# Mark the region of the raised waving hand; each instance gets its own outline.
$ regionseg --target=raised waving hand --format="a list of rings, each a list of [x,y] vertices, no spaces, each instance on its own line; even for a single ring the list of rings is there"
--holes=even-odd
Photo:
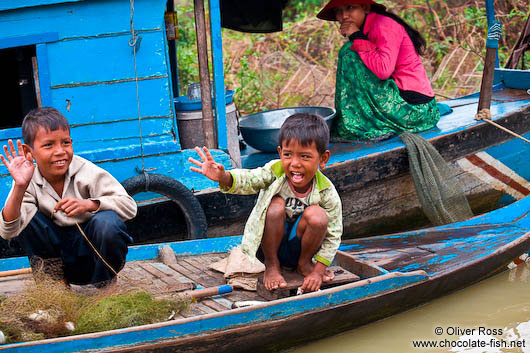
[[[17,148],[16,150],[12,140],[9,138],[8,143],[9,147],[5,145],[3,146],[5,157],[0,153],[0,159],[5,166],[6,166],[16,185],[26,187],[29,185],[35,169],[35,166],[32,159],[33,159],[30,152],[25,153],[22,144],[20,140],[17,140]]]
[[[202,161],[203,162],[191,158],[187,159],[198,167],[190,167],[190,170],[204,175],[210,179],[214,181],[219,181],[224,176],[225,170],[223,165],[216,162],[207,148],[203,146],[202,151],[199,147],[195,147],[195,150],[199,155]]]
[[[218,181],[221,185],[228,186],[232,185],[232,177],[230,173],[226,172],[223,165],[219,163],[215,162],[211,154],[207,148],[203,146],[202,151],[199,147],[195,147],[195,151],[200,155],[201,161],[196,160],[190,157],[188,160],[192,163],[198,167],[190,167],[190,170],[204,175],[210,179],[214,181]]]

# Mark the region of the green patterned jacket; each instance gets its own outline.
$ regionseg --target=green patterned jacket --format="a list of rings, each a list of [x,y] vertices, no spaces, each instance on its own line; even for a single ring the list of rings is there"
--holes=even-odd
[[[262,167],[251,169],[238,169],[230,170],[234,182],[230,188],[224,188],[220,186],[221,192],[245,195],[259,193],[257,201],[246,223],[241,247],[243,252],[254,259],[263,234],[267,209],[272,199],[279,191],[286,178],[280,160],[273,160]],[[342,232],[342,207],[339,195],[330,180],[319,171],[315,174],[316,186],[311,192],[310,205],[318,205],[323,208],[328,216],[328,224],[327,233],[320,248],[315,256],[315,260],[329,266],[333,259],[340,244]]]

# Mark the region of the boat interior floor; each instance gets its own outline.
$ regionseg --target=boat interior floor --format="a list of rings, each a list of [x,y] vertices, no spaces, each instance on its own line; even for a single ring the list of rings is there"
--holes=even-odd
[[[229,253],[210,253],[210,254],[178,256],[176,263],[166,264],[157,260],[145,260],[128,262],[118,275],[117,287],[121,289],[134,287],[138,289],[145,290],[156,296],[163,296],[188,290],[215,287],[225,285],[226,281],[223,274],[209,268],[209,265],[227,257]],[[198,299],[189,305],[189,310],[179,313],[177,317],[188,317],[228,310],[240,306],[237,304],[243,302],[247,303],[264,302],[296,294],[297,288],[303,283],[303,277],[294,271],[288,270],[282,270],[288,284],[288,288],[269,292],[264,287],[255,292],[236,288],[230,293]],[[335,286],[356,281],[380,272],[368,266],[369,271],[360,267],[350,255],[341,252],[337,257],[340,263],[330,267],[336,277],[324,285],[323,288]],[[24,291],[25,286],[33,282],[32,273],[18,276],[0,277],[0,296],[7,296],[16,295]],[[89,293],[97,290],[91,286],[78,286],[72,285],[72,290]],[[262,286],[262,280],[258,286]]]
[[[430,276],[477,259],[505,244],[509,243],[526,234],[526,229],[520,227],[515,223],[450,227],[438,230],[431,229],[427,232],[405,233],[376,237],[358,239],[343,245],[337,253],[330,269],[335,272],[335,279],[322,287],[336,286],[394,272],[406,273],[417,270],[424,270]],[[176,255],[176,262],[166,264],[158,260],[129,261],[118,275],[117,286],[131,286],[146,290],[155,295],[170,295],[178,291],[217,287],[227,284],[223,274],[209,268],[210,265],[227,257],[229,253],[210,253],[197,255]],[[256,291],[251,291],[234,288],[233,292],[198,299],[189,306],[189,310],[179,313],[180,317],[189,317],[223,311],[238,307],[241,302],[264,302],[297,294],[296,290],[304,279],[294,271],[285,271],[284,275],[289,284],[287,289],[269,292],[262,288]],[[0,277],[0,296],[16,295],[24,290],[24,286],[32,281],[32,274]]]

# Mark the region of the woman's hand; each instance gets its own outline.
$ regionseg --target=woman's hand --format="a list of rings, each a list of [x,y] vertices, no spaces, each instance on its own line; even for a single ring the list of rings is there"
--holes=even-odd
[[[344,22],[343,22],[340,27],[340,32],[343,37],[347,38],[352,34],[360,30],[358,26],[355,23],[348,21]]]

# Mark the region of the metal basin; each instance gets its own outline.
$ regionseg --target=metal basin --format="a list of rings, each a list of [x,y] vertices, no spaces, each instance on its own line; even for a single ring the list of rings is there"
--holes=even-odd
[[[298,113],[307,113],[319,115],[324,118],[329,128],[331,128],[332,121],[336,113],[335,109],[330,107],[293,107],[291,108],[285,108],[267,111],[253,114],[240,118],[239,125],[242,137],[247,144],[256,149],[265,152],[276,152],[277,150],[280,128],[284,121],[291,115]]]

